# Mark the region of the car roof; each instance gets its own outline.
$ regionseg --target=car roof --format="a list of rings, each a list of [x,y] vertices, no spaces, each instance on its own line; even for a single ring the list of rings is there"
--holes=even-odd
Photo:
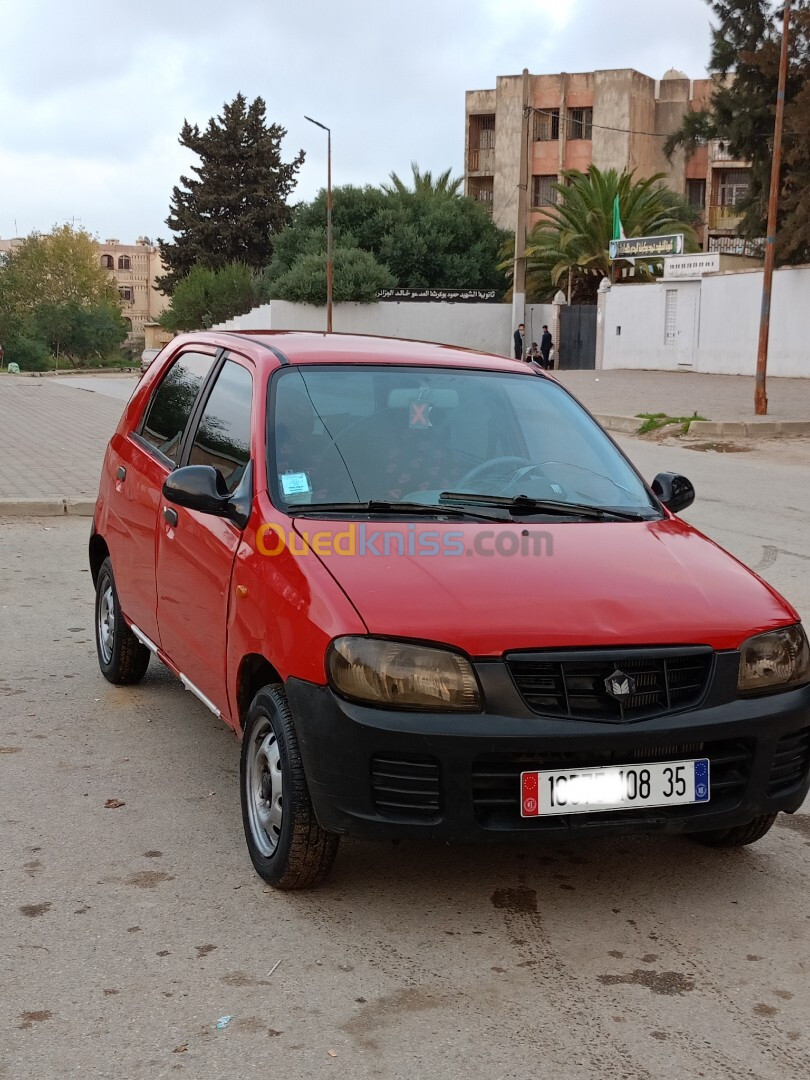
[[[227,347],[235,338],[262,346],[282,363],[286,362],[292,365],[321,364],[368,364],[391,363],[445,367],[449,366],[496,371],[534,373],[533,369],[521,361],[451,345],[379,336],[318,332],[252,330],[248,331],[210,331],[186,336],[187,342],[204,342]]]

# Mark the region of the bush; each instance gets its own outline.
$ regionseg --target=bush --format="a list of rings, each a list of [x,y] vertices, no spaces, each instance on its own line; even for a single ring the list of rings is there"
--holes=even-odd
[[[390,271],[379,263],[371,253],[355,248],[338,248],[333,254],[333,299],[335,303],[351,301],[362,303],[376,302],[378,290],[395,287],[396,282]],[[275,280],[269,287],[270,295],[274,298],[320,306],[326,304],[326,254],[309,254],[302,257],[287,271]]]
[[[53,359],[45,342],[36,337],[22,335],[8,339],[5,343],[5,352],[4,363],[16,362],[22,371],[43,371],[54,367]]]

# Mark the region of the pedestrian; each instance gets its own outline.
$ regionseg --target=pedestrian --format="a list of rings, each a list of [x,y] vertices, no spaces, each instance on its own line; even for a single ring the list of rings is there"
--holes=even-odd
[[[542,357],[536,342],[532,342],[531,346],[526,355],[526,361],[541,364]]]
[[[541,338],[540,349],[541,358],[540,363],[544,370],[550,370],[552,366],[551,358],[550,356],[553,345],[552,337],[549,331],[548,326],[544,324]]]
[[[516,360],[522,360],[524,355],[525,324],[521,323],[518,327],[514,334],[514,355]]]

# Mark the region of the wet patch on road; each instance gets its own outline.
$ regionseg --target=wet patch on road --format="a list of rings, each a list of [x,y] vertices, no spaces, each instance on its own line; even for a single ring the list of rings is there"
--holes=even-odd
[[[167,881],[174,880],[173,876],[163,871],[139,871],[130,875],[125,880],[125,884],[139,888],[148,889],[156,888],[160,883]]]
[[[521,885],[515,888],[500,888],[495,890],[491,897],[491,903],[495,908],[507,911],[512,914],[537,913],[537,891]]]
[[[34,1023],[43,1022],[52,1019],[52,1013],[48,1010],[26,1011],[20,1014],[21,1021],[18,1027],[23,1030],[30,1029]]]
[[[605,985],[618,985],[623,984],[644,986],[652,992],[661,995],[679,995],[694,990],[695,986],[694,979],[681,973],[670,971],[661,972],[645,969],[637,969],[632,972],[624,975],[611,975],[607,974],[597,976],[599,982]]]
[[[53,903],[49,902],[44,902],[36,904],[30,904],[19,906],[20,913],[29,918],[33,918],[41,916],[51,909]]]

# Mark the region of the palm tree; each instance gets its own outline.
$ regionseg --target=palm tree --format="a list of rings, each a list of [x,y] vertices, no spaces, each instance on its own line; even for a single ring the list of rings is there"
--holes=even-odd
[[[381,185],[382,190],[388,194],[428,196],[433,195],[443,195],[458,196],[463,183],[463,177],[451,179],[451,169],[447,169],[433,180],[432,171],[421,172],[417,162],[411,162],[413,188],[409,188],[398,176],[395,172],[391,172],[390,177],[391,183]]]
[[[626,237],[684,233],[686,251],[698,249],[694,228],[698,215],[685,199],[662,184],[665,174],[660,173],[642,180],[635,180],[633,172],[602,171],[591,164],[586,173],[565,169],[563,183],[553,184],[558,200],[527,237],[527,298],[536,301],[548,300],[558,288],[567,287],[570,274],[574,302],[595,302],[600,280],[610,276],[609,244],[613,236],[614,201],[618,194],[621,220]],[[634,278],[652,278],[660,275],[660,263],[649,263],[636,259]]]

